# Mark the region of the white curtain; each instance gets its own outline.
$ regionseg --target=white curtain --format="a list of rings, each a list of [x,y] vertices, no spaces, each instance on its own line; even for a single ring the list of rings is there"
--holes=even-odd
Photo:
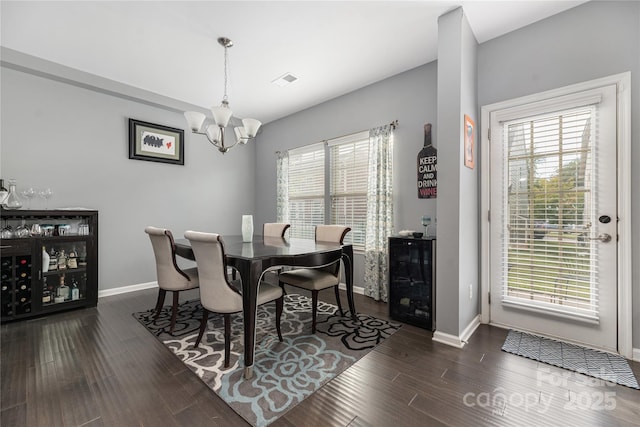
[[[392,183],[393,167],[393,125],[386,125],[378,128],[371,129],[369,135],[369,158],[367,204],[367,218],[365,244],[365,262],[364,291],[366,295],[378,301],[387,301],[387,286],[388,268],[387,264],[388,238],[393,233],[393,187]]]
[[[277,196],[277,210],[276,214],[277,222],[286,223],[289,221],[289,213],[288,204],[289,206],[288,189],[289,163],[289,156],[288,152],[277,152]]]

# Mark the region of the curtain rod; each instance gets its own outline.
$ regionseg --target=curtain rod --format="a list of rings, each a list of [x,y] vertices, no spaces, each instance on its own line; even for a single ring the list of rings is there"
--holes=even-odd
[[[355,132],[337,137],[335,137],[330,139],[326,139],[319,142],[327,143],[332,140],[343,138],[363,131],[358,131],[360,132]],[[388,124],[394,129],[395,129],[399,126],[399,122],[397,118]],[[281,151],[275,151],[274,155],[275,154],[277,155],[281,154]],[[284,151],[288,151],[290,150],[286,150]]]

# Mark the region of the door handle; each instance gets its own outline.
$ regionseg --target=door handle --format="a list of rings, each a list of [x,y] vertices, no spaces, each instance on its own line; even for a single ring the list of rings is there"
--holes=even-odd
[[[610,242],[612,239],[611,235],[607,233],[602,233],[595,237],[590,237],[587,239],[592,240],[598,240],[604,243]]]

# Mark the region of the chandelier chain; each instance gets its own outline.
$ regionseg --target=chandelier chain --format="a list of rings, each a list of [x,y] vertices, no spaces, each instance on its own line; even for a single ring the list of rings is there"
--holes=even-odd
[[[223,102],[228,102],[227,88],[228,84],[228,48],[226,45],[224,48],[224,91]]]

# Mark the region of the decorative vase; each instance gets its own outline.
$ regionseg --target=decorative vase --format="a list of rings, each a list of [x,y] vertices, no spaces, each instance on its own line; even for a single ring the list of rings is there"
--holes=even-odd
[[[243,215],[242,218],[242,234],[243,242],[252,242],[253,232],[253,216],[251,215]]]

